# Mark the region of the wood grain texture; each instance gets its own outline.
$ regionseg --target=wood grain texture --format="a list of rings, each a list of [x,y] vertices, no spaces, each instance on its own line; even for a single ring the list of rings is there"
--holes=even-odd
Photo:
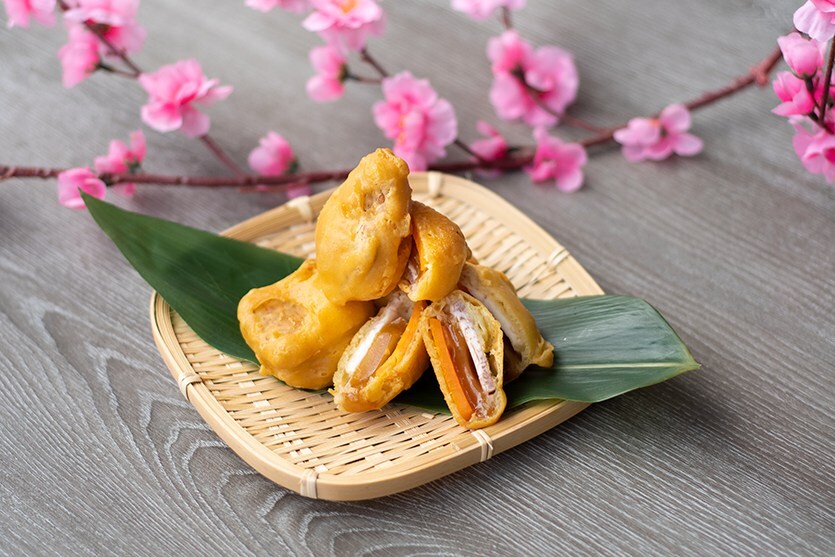
[[[692,159],[629,166],[614,148],[597,151],[587,169],[587,188],[570,197],[513,175],[486,182],[541,224],[575,255],[608,292],[645,296],[670,319],[705,369],[595,406],[552,431],[478,466],[409,492],[381,500],[343,504],[303,499],[261,478],[226,448],[180,395],[156,352],[147,326],[147,288],[85,214],[58,206],[52,183],[11,181],[0,184],[0,475],[0,552],[7,554],[75,554],[523,555],[556,553],[608,555],[835,555],[835,415],[835,188],[803,172],[790,147],[791,128],[768,111],[776,104],[770,90],[751,90],[697,114],[694,129],[708,144],[703,154]],[[798,1],[600,2],[534,2],[514,19],[534,44],[557,42],[575,51],[582,81],[575,114],[606,126],[723,84],[767,52],[789,25]],[[303,82],[311,73],[305,54],[317,42],[286,13],[257,14],[235,1],[205,0],[197,11],[190,2],[143,1],[139,19],[149,28],[149,45],[137,59],[148,68],[192,55],[200,59],[209,74],[237,86],[231,99],[210,109],[215,136],[239,162],[269,128],[291,139],[306,169],[347,166],[384,141],[368,115],[378,91],[354,86],[340,103],[316,106],[303,95]],[[64,31],[37,27],[30,31],[0,29],[3,77],[0,89],[0,160],[22,164],[79,165],[106,151],[107,142],[136,128],[143,93],[131,82],[100,74],[68,92],[61,87],[55,55]],[[450,12],[447,2],[388,2],[388,37],[371,43],[384,64],[426,76],[457,107],[463,139],[472,139],[478,118],[494,120],[485,93],[490,84],[483,46],[498,24],[476,24]],[[281,202],[280,195],[148,187],[123,207],[218,231]],[[223,172],[198,143],[177,135],[149,134],[148,171],[204,173]],[[504,126],[513,140],[528,139],[522,126]]]

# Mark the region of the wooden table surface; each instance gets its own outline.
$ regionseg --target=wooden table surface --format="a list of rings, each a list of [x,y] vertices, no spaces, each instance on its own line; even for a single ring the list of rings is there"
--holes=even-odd
[[[368,502],[336,503],[305,499],[262,478],[227,448],[181,396],[150,339],[147,287],[85,213],[59,207],[53,182],[11,180],[0,184],[0,554],[308,555],[514,555],[565,554],[712,555],[835,555],[835,188],[803,171],[791,148],[791,127],[768,111],[777,103],[769,88],[753,89],[697,113],[693,130],[707,143],[700,157],[629,165],[615,148],[594,151],[587,169],[587,187],[573,196],[530,184],[522,174],[486,181],[566,245],[607,291],[645,297],[667,317],[705,367],[700,371],[599,404],[541,436],[490,460],[410,492]],[[514,19],[524,35],[536,44],[556,42],[574,51],[581,74],[580,98],[572,113],[608,126],[722,85],[764,56],[789,27],[796,1],[606,2],[532,2]],[[308,50],[319,42],[286,13],[257,14],[238,1],[171,2],[144,0],[139,13],[150,39],[136,61],[149,68],[194,55],[210,75],[237,86],[232,97],[210,109],[214,135],[239,162],[269,128],[289,138],[307,170],[351,166],[365,153],[386,142],[368,115],[379,90],[356,85],[341,102],[318,106],[304,96]],[[131,81],[99,74],[70,91],[62,89],[56,52],[65,32],[40,28],[0,32],[0,163],[76,166],[106,151],[107,142],[136,128],[144,93]],[[501,29],[495,21],[478,24],[450,11],[448,2],[387,2],[388,35],[370,43],[385,65],[428,77],[458,111],[463,139],[472,140],[477,119],[496,121],[486,97],[490,79],[484,43]],[[220,230],[283,202],[279,194],[150,186],[121,206],[210,230]],[[149,133],[148,171],[199,174],[224,172],[199,143],[176,134]],[[521,125],[504,125],[514,141],[527,140],[529,131]]]

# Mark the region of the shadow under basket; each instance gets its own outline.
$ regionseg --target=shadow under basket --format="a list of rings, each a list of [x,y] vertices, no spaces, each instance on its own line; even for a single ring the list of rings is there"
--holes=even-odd
[[[584,409],[588,404],[560,400],[532,403],[507,411],[496,425],[471,432],[457,425],[451,415],[432,413],[410,406],[391,404],[378,411],[345,414],[336,407],[330,394],[309,392],[289,387],[272,377],[260,375],[257,365],[225,355],[204,342],[156,292],[151,297],[151,319],[154,338],[164,360],[185,395],[211,427],[241,458],[269,479],[304,496],[330,500],[365,500],[410,489],[488,459],[551,428]],[[414,198],[445,214],[460,226],[478,262],[506,272],[522,297],[546,299],[602,294],[602,290],[572,256],[540,227],[500,197],[485,188],[460,177],[431,172],[410,175]],[[308,258],[314,253],[315,221],[331,190],[308,197],[301,197],[230,228],[223,235]]]

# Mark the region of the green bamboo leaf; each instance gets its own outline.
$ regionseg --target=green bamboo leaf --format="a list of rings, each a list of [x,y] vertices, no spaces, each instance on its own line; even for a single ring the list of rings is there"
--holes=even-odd
[[[547,369],[533,367],[527,370],[506,389],[509,400],[515,406],[529,401],[555,398],[588,402],[598,402],[632,390],[664,381],[680,374],[700,367],[676,333],[658,311],[645,301],[635,297],[606,295],[554,300],[522,300],[535,318],[544,337],[556,347],[554,365]]]
[[[543,334],[556,348],[554,366],[548,369],[530,368],[506,388],[509,408],[535,400],[559,399],[595,402],[662,381],[699,367],[675,332],[658,312],[643,300],[622,296],[595,296],[556,300],[525,300]],[[249,289],[273,283],[296,269],[302,260],[289,255],[166,221],[122,210],[85,194],[84,199],[93,217],[145,280],[172,306],[204,341],[227,354],[257,363],[255,356],[241,337],[236,316],[237,302]],[[418,383],[396,400],[436,411],[447,411],[433,374],[427,372]]]
[[[544,337],[556,347],[554,365],[549,368],[530,367],[517,379],[505,387],[509,409],[532,401],[557,399],[589,402],[599,402],[629,391],[664,381],[684,372],[700,368],[676,333],[656,310],[642,299],[625,296],[604,295],[553,300],[522,300],[535,318]],[[400,396],[396,401],[438,411],[445,411],[445,404],[434,376],[427,373],[411,389]]]
[[[113,205],[83,194],[88,209],[96,222],[111,239],[128,261],[204,341],[225,353],[235,357],[257,363],[255,355],[241,336],[237,319],[237,306],[241,297],[252,288],[273,283],[294,271],[304,260],[293,256],[167,221],[123,210]]]

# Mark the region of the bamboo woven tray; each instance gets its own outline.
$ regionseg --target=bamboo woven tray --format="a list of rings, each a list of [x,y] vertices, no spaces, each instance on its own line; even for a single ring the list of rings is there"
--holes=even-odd
[[[452,417],[394,403],[377,412],[343,413],[337,409],[328,393],[313,393],[288,387],[271,376],[261,376],[256,365],[223,354],[200,339],[156,292],[151,298],[151,318],[154,338],[162,356],[183,393],[213,429],[240,457],[269,479],[304,496],[332,500],[360,500],[383,496],[410,489],[487,459],[553,427],[587,407],[585,403],[558,401],[531,403],[505,413],[496,425],[471,432],[457,425]],[[546,299],[603,293],[601,289],[580,265],[550,235],[497,195],[464,178],[436,173],[415,173],[409,177],[415,198],[439,210],[460,225],[478,261],[507,273],[523,297]],[[230,228],[225,235],[304,257],[313,255],[315,219],[330,194],[330,190],[310,197],[299,198]]]

